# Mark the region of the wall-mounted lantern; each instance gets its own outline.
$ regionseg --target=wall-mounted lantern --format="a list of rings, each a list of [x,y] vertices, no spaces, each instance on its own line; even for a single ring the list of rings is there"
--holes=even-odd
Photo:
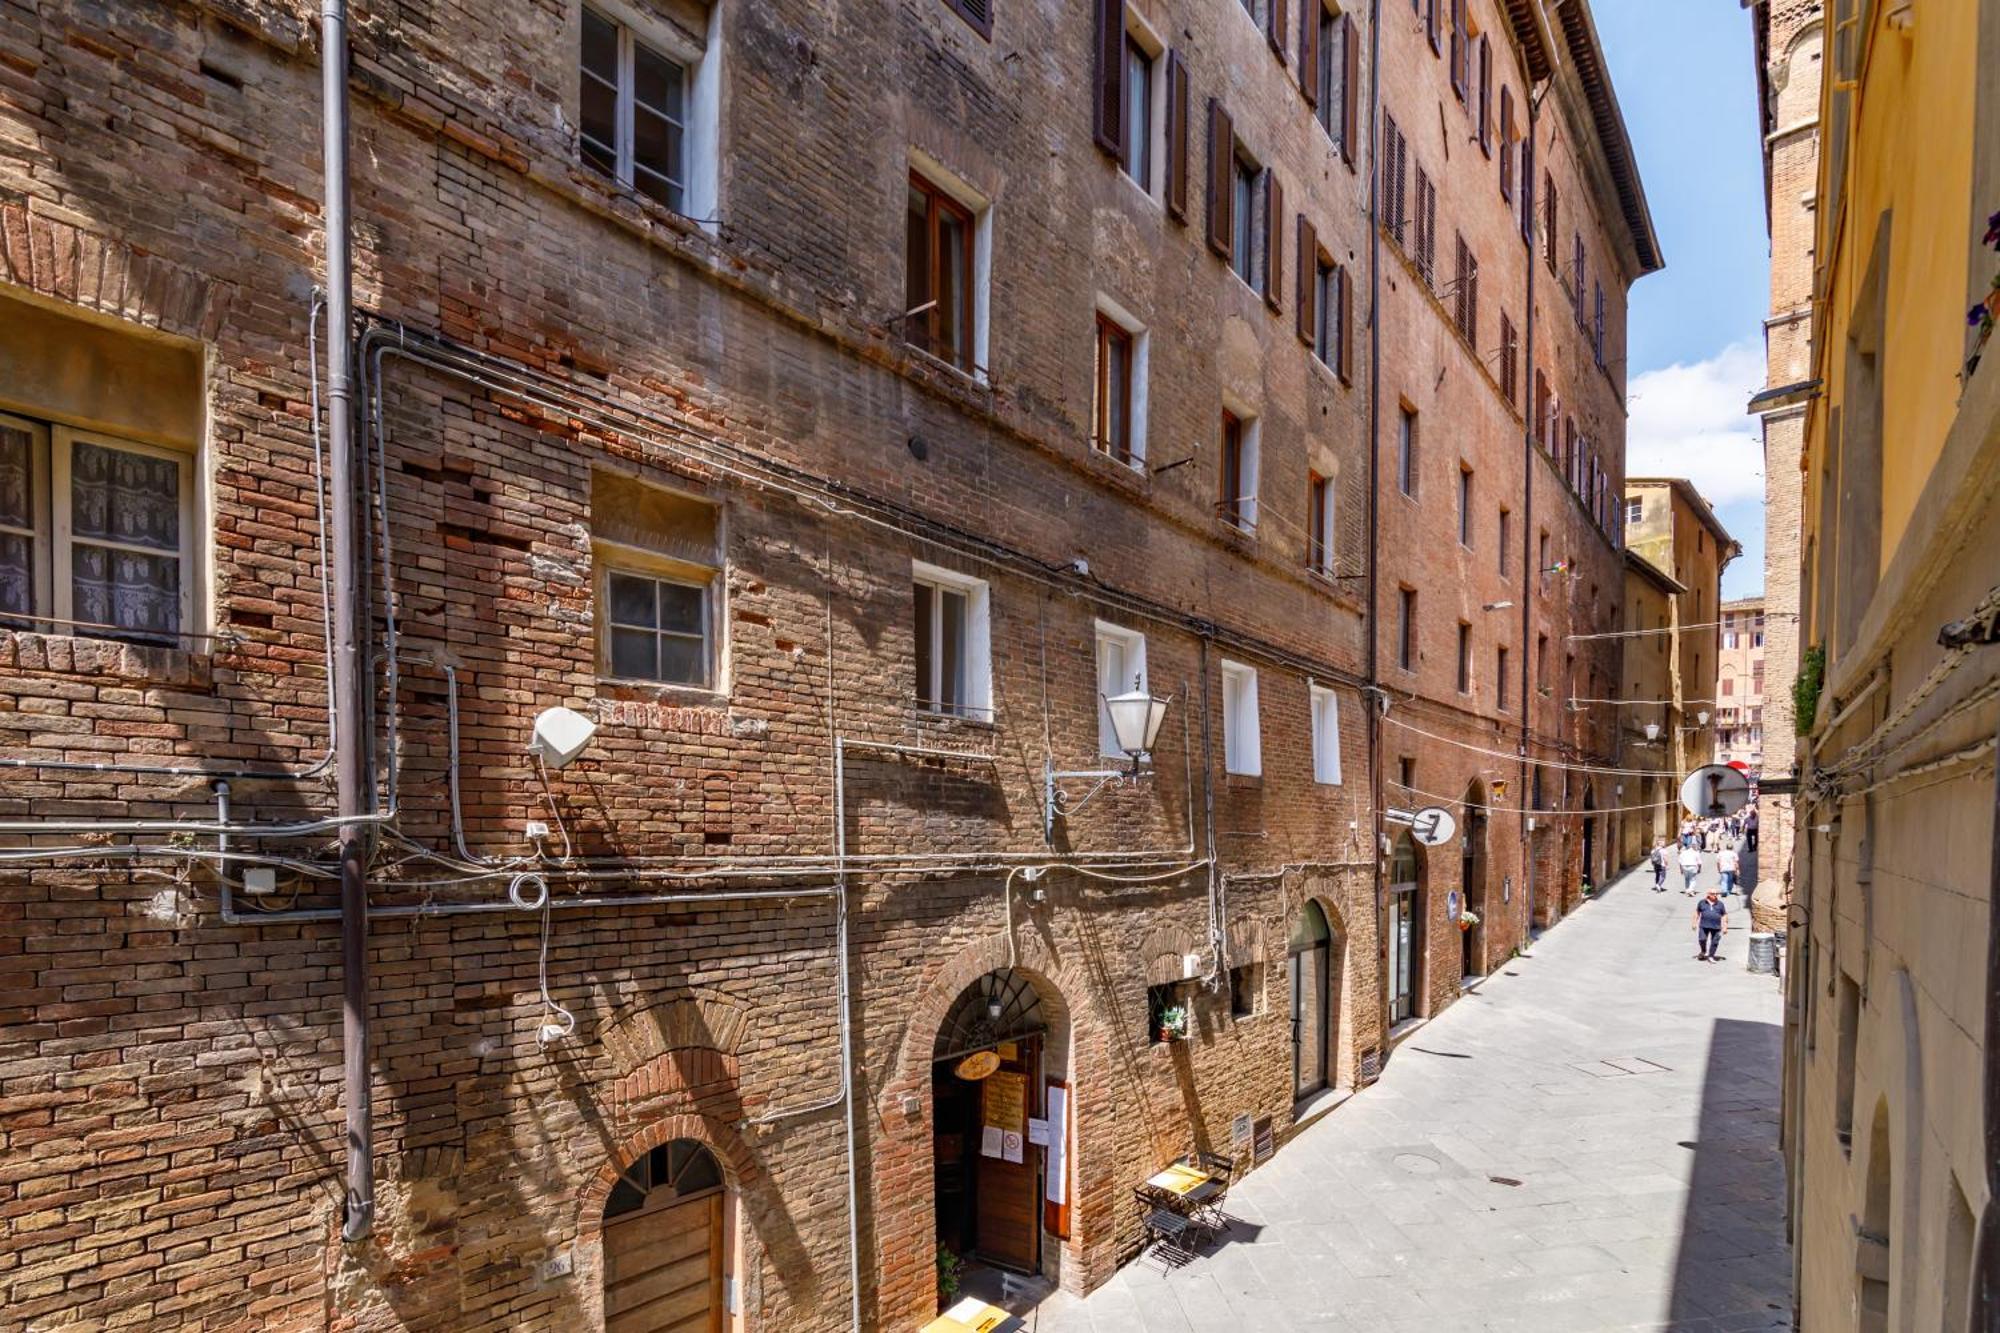
[[[1130,761],[1130,769],[1054,770],[1052,759],[1045,758],[1045,840],[1052,842],[1055,820],[1079,810],[1110,782],[1121,780],[1135,781],[1149,774],[1142,764],[1149,757],[1171,698],[1152,695],[1145,689],[1141,679],[1135,676],[1133,690],[1114,696],[1100,695],[1101,705],[1109,721],[1117,747]],[[1096,784],[1075,802],[1068,801],[1057,784],[1070,780],[1090,780]]]

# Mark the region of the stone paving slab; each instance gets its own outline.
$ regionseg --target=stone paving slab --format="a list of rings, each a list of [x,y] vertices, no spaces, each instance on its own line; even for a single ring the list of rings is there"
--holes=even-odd
[[[1623,1329],[1713,1333],[1790,1328],[1790,1257],[1783,1233],[1783,1169],[1777,1150],[1782,1000],[1776,978],[1746,972],[1747,930],[1739,899],[1721,963],[1695,962],[1691,901],[1676,889],[1655,894],[1643,872],[1624,877],[1396,1049],[1379,1082],[1308,1128],[1230,1193],[1230,1212],[1252,1225],[1172,1273],[1143,1256],[1086,1299],[1055,1293],[1025,1317],[1035,1333],[1284,1333],[1288,1330],[1369,1330],[1373,1333],[1593,1333]]]

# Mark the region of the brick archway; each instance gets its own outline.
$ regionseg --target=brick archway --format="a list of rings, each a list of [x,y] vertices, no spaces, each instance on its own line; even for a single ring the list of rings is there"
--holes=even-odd
[[[1034,936],[1023,936],[1010,959],[1007,940],[999,938],[972,945],[940,964],[912,1005],[894,1060],[873,1093],[878,1138],[872,1145],[878,1326],[918,1326],[931,1318],[936,1308],[931,1070],[934,1041],[956,999],[986,973],[1009,968],[1032,981],[1048,1028],[1043,1067],[1068,1078],[1073,1092],[1107,1085],[1110,1036],[1092,1006],[1072,1001],[1092,994],[1088,979]],[[1071,1164],[1072,1220],[1070,1239],[1060,1242],[1059,1273],[1063,1289],[1082,1292],[1115,1268],[1110,1162],[1092,1158],[1092,1126],[1080,1094],[1075,1103],[1075,1157]]]

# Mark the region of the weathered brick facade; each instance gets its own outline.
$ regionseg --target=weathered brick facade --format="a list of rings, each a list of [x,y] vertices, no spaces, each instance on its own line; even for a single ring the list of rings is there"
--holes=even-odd
[[[1515,600],[1554,641],[1609,624],[1619,556],[1543,453],[1523,465],[1524,349],[1512,409],[1384,242],[1381,389],[1426,414],[1426,498],[1447,496],[1447,422],[1498,496],[1524,492],[1572,575],[1531,574],[1528,499],[1516,502],[1510,575],[1489,542],[1456,553],[1441,502],[1402,513],[1381,471],[1383,627],[1398,579],[1427,589],[1422,671],[1389,679],[1391,716],[1460,740],[1428,749],[1375,727],[1367,684],[1369,86],[1350,168],[1300,95],[1292,33],[1274,46],[1237,4],[1132,3],[1188,69],[1190,203],[1183,223],[1092,144],[1088,8],[999,6],[990,39],[932,0],[852,14],[804,0],[723,6],[709,25],[718,122],[715,219],[677,216],[578,162],[578,3],[355,11],[353,140],[369,637],[373,647],[372,1061],[378,1213],[368,1241],[341,1244],[340,929],[333,910],[320,495],[315,463],[314,284],[322,274],[316,6],[291,0],[17,10],[0,30],[9,149],[0,158],[0,304],[60,362],[60,375],[0,369],[0,409],[60,440],[80,430],[188,452],[194,521],[190,634],[173,647],[116,643],[37,614],[0,633],[0,806],[11,863],[0,869],[0,1291],[23,1326],[595,1328],[602,1315],[604,1205],[620,1172],[660,1143],[704,1143],[726,1172],[737,1327],[846,1328],[855,1251],[864,1327],[912,1328],[935,1309],[931,1053],[952,1002],[996,968],[1030,978],[1049,1028],[1042,1062],[1077,1098],[1069,1236],[1043,1236],[1041,1271],[1078,1289],[1099,1283],[1138,1245],[1131,1186],[1190,1146],[1232,1152],[1232,1121],[1247,1113],[1282,1139],[1297,1113],[1287,943],[1310,900],[1332,925],[1327,1081],[1365,1084],[1386,1050],[1372,752],[1417,755],[1416,785],[1454,793],[1485,771],[1464,743],[1509,751],[1519,715],[1452,700],[1447,599]],[[638,684],[602,670],[601,497],[635,480],[714,507],[714,689]],[[912,161],[936,164],[982,199],[982,375],[961,374],[905,344],[904,201]],[[1147,779],[1112,784],[1044,831],[1044,769],[1099,769],[1097,622],[1144,633],[1150,686],[1173,697]],[[1204,244],[1202,108],[1214,97],[1285,191],[1278,300],[1268,303]],[[1584,228],[1622,348],[1623,294],[1651,242],[1621,220],[1591,102],[1567,71],[1546,100],[1539,157]],[[992,717],[928,711],[914,675],[913,560],[985,582]],[[1529,252],[1455,106],[1451,144],[1422,135],[1488,271],[1475,349],[1494,345],[1495,309],[1524,310]],[[1090,448],[1093,308],[1102,299],[1148,325],[1147,456],[1131,468]],[[1537,295],[1535,355],[1595,441],[1614,495],[1622,468],[1622,354],[1599,367],[1564,302]],[[1357,281],[1349,375],[1322,365],[1295,333],[1297,215]],[[1503,958],[1526,913],[1519,788],[1492,792],[1491,894],[1483,957]],[[1255,535],[1221,521],[1217,421],[1225,403],[1260,422]],[[1222,660],[1256,669],[1262,772],[1226,773]],[[1446,76],[1398,15],[1380,56],[1413,128]],[[523,754],[534,715],[558,704],[599,725],[582,758],[546,776]],[[1534,753],[1586,758],[1610,747],[1552,688],[1534,701]],[[164,423],[133,385],[192,361],[199,432]],[[1148,987],[1180,980],[1196,958],[1191,1038],[1151,1042]],[[1426,1013],[1457,996],[1456,936],[1434,891]],[[1575,901],[1577,820],[1553,827],[1543,920]],[[839,942],[846,932],[857,1246],[850,1252]],[[1312,686],[1336,692],[1341,782],[1316,780]],[[1523,107],[1525,57],[1500,13],[1473,6]],[[1329,480],[1333,549],[1312,573],[1308,474]],[[550,911],[509,906],[511,878],[546,875]],[[242,874],[265,861],[277,892],[247,895]],[[552,1000],[575,1030],[543,1046]],[[1226,965],[1257,993],[1236,1015]]]
[[[1617,710],[1570,700],[1611,697],[1621,655],[1617,639],[1572,639],[1616,630],[1623,591],[1618,505],[1624,473],[1625,299],[1629,284],[1661,263],[1636,176],[1607,88],[1595,104],[1580,72],[1603,73],[1587,6],[1567,6],[1550,34],[1554,49],[1512,27],[1509,5],[1470,3],[1463,74],[1454,82],[1453,6],[1441,3],[1437,37],[1401,3],[1385,3],[1381,59],[1385,114],[1404,139],[1408,220],[1399,231],[1390,207],[1383,246],[1379,650],[1391,706],[1382,732],[1386,807],[1445,805],[1464,823],[1481,801],[1487,809],[1484,858],[1466,862],[1459,844],[1420,855],[1419,891],[1432,950],[1414,1016],[1431,1015],[1460,996],[1463,972],[1485,973],[1580,900],[1583,877],[1601,884],[1616,865],[1616,813],[1617,779],[1584,770],[1615,761]],[[1415,412],[1416,476],[1406,491],[1398,464],[1398,412]],[[1416,594],[1418,631],[1411,670],[1402,667],[1399,596]],[[1458,893],[1481,923],[1463,940],[1448,913]],[[1460,682],[1458,626],[1469,626],[1469,668]],[[1461,279],[1459,243],[1476,259],[1476,279]],[[1461,474],[1469,474],[1470,522],[1461,528]],[[1576,296],[1575,245],[1581,239],[1585,294]],[[1436,191],[1430,207],[1417,189],[1419,175]],[[1481,98],[1481,69],[1490,61],[1491,89]],[[1602,355],[1597,344],[1599,287],[1603,303]]]

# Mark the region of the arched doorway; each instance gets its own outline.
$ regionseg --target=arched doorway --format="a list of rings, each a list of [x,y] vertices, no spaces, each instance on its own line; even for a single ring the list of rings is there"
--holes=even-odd
[[[688,1139],[676,1139],[650,1149],[626,1170],[608,1194],[603,1211],[603,1304],[605,1333],[722,1333],[725,1314],[724,1283],[730,1255],[725,1241],[726,1181],[718,1160],[704,1145]]]
[[[1456,921],[1449,924],[1459,929],[1461,948],[1461,976],[1469,978],[1483,974],[1486,900],[1486,870],[1487,816],[1483,783],[1475,781],[1468,785],[1464,801],[1464,826],[1461,843],[1460,874],[1461,911],[1478,919],[1478,923],[1466,928]]]
[[[1407,828],[1398,833],[1392,846],[1390,866],[1386,930],[1389,1021],[1391,1025],[1414,1018],[1422,1011],[1423,967],[1425,944],[1423,891],[1421,887],[1419,855],[1413,838]]]
[[[983,975],[956,998],[939,1029],[932,1055],[933,1146],[936,1242],[959,1257],[1031,1274],[1040,1270],[1044,1148],[1027,1143],[1027,1119],[1046,1115],[1042,1059],[1047,1027],[1036,986],[1026,973],[1004,968]]]
[[[1296,1100],[1328,1086],[1328,1035],[1333,1031],[1331,1000],[1331,932],[1325,914],[1318,904],[1308,898],[1295,918],[1288,951],[1290,982],[1293,1089]]]

